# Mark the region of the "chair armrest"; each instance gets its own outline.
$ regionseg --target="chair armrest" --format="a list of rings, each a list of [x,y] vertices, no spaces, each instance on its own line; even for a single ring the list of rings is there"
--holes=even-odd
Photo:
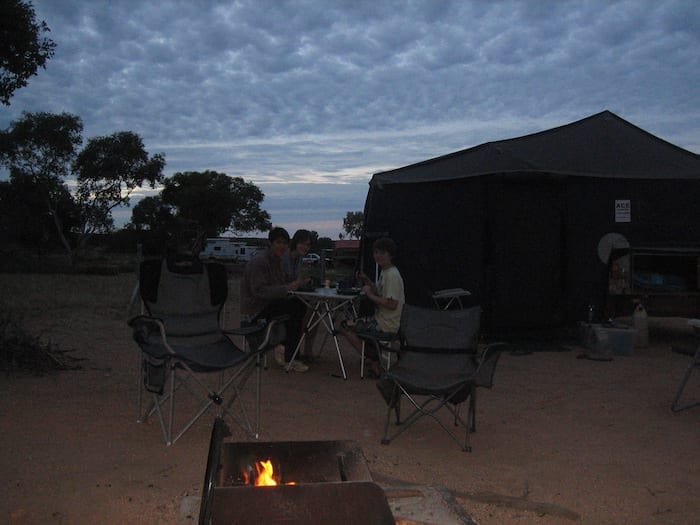
[[[228,329],[223,331],[224,334],[229,335],[238,335],[246,337],[265,332],[263,340],[253,350],[254,353],[263,351],[269,346],[272,330],[277,324],[282,323],[291,318],[287,314],[269,319],[259,319],[256,323],[234,329]]]
[[[378,350],[381,345],[385,351],[396,352],[399,350],[391,347],[392,343],[400,340],[399,333],[387,332],[375,330],[368,330],[366,331],[359,331],[354,333],[362,340],[372,343]]]
[[[375,341],[380,342],[391,342],[395,341],[399,339],[399,334],[392,332],[387,332],[375,330],[368,330],[364,331],[359,331],[355,332],[357,336],[363,339]]]
[[[170,353],[175,353],[168,343],[163,321],[159,318],[143,315],[138,315],[128,320],[127,323],[133,330],[133,339],[139,344],[146,344],[152,334],[157,333],[161,339],[163,344]]]

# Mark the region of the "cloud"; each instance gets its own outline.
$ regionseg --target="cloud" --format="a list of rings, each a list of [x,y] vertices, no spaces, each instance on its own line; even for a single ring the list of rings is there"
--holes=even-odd
[[[4,128],[23,111],[73,112],[84,119],[86,138],[128,129],[141,135],[150,153],[165,152],[168,172],[214,169],[261,184],[311,184],[366,183],[374,172],[397,167],[489,141],[513,137],[559,125],[608,109],[671,142],[698,152],[700,120],[700,4],[681,0],[565,1],[352,1],[171,1],[148,2],[125,0],[65,2],[34,0],[37,17],[47,21],[57,48],[55,57],[12,100],[11,108],[0,108],[0,123]],[[273,207],[281,196],[269,197]]]

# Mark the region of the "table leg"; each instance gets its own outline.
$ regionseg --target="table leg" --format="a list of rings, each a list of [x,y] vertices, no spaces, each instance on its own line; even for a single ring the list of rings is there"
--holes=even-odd
[[[335,345],[341,369],[343,378],[345,380],[347,380],[347,376],[344,364],[337,337],[337,333],[335,329],[333,318],[333,313],[328,304],[326,304],[327,314],[329,322],[331,332]]]
[[[312,313],[302,334],[291,358],[285,369],[286,372],[289,372],[293,363],[297,356],[306,338],[306,335],[310,329],[314,328],[322,319],[323,315],[318,313],[320,307],[320,303],[316,303],[313,308]]]

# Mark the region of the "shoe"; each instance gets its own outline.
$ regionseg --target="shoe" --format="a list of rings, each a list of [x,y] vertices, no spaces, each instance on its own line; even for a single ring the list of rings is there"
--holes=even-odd
[[[284,367],[286,366],[285,357],[285,347],[282,345],[277,345],[274,349],[274,357],[275,361],[279,366]]]
[[[299,361],[295,359],[291,364],[290,369],[291,370],[296,372],[300,372],[300,373],[308,371],[309,367],[300,361]],[[288,363],[287,366],[289,365]]]

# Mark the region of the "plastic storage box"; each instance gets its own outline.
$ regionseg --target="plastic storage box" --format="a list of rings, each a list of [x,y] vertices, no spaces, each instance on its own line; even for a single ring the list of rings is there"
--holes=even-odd
[[[620,324],[586,324],[582,326],[582,334],[583,344],[589,348],[594,354],[607,355],[632,355],[636,336],[636,330],[628,326]]]

